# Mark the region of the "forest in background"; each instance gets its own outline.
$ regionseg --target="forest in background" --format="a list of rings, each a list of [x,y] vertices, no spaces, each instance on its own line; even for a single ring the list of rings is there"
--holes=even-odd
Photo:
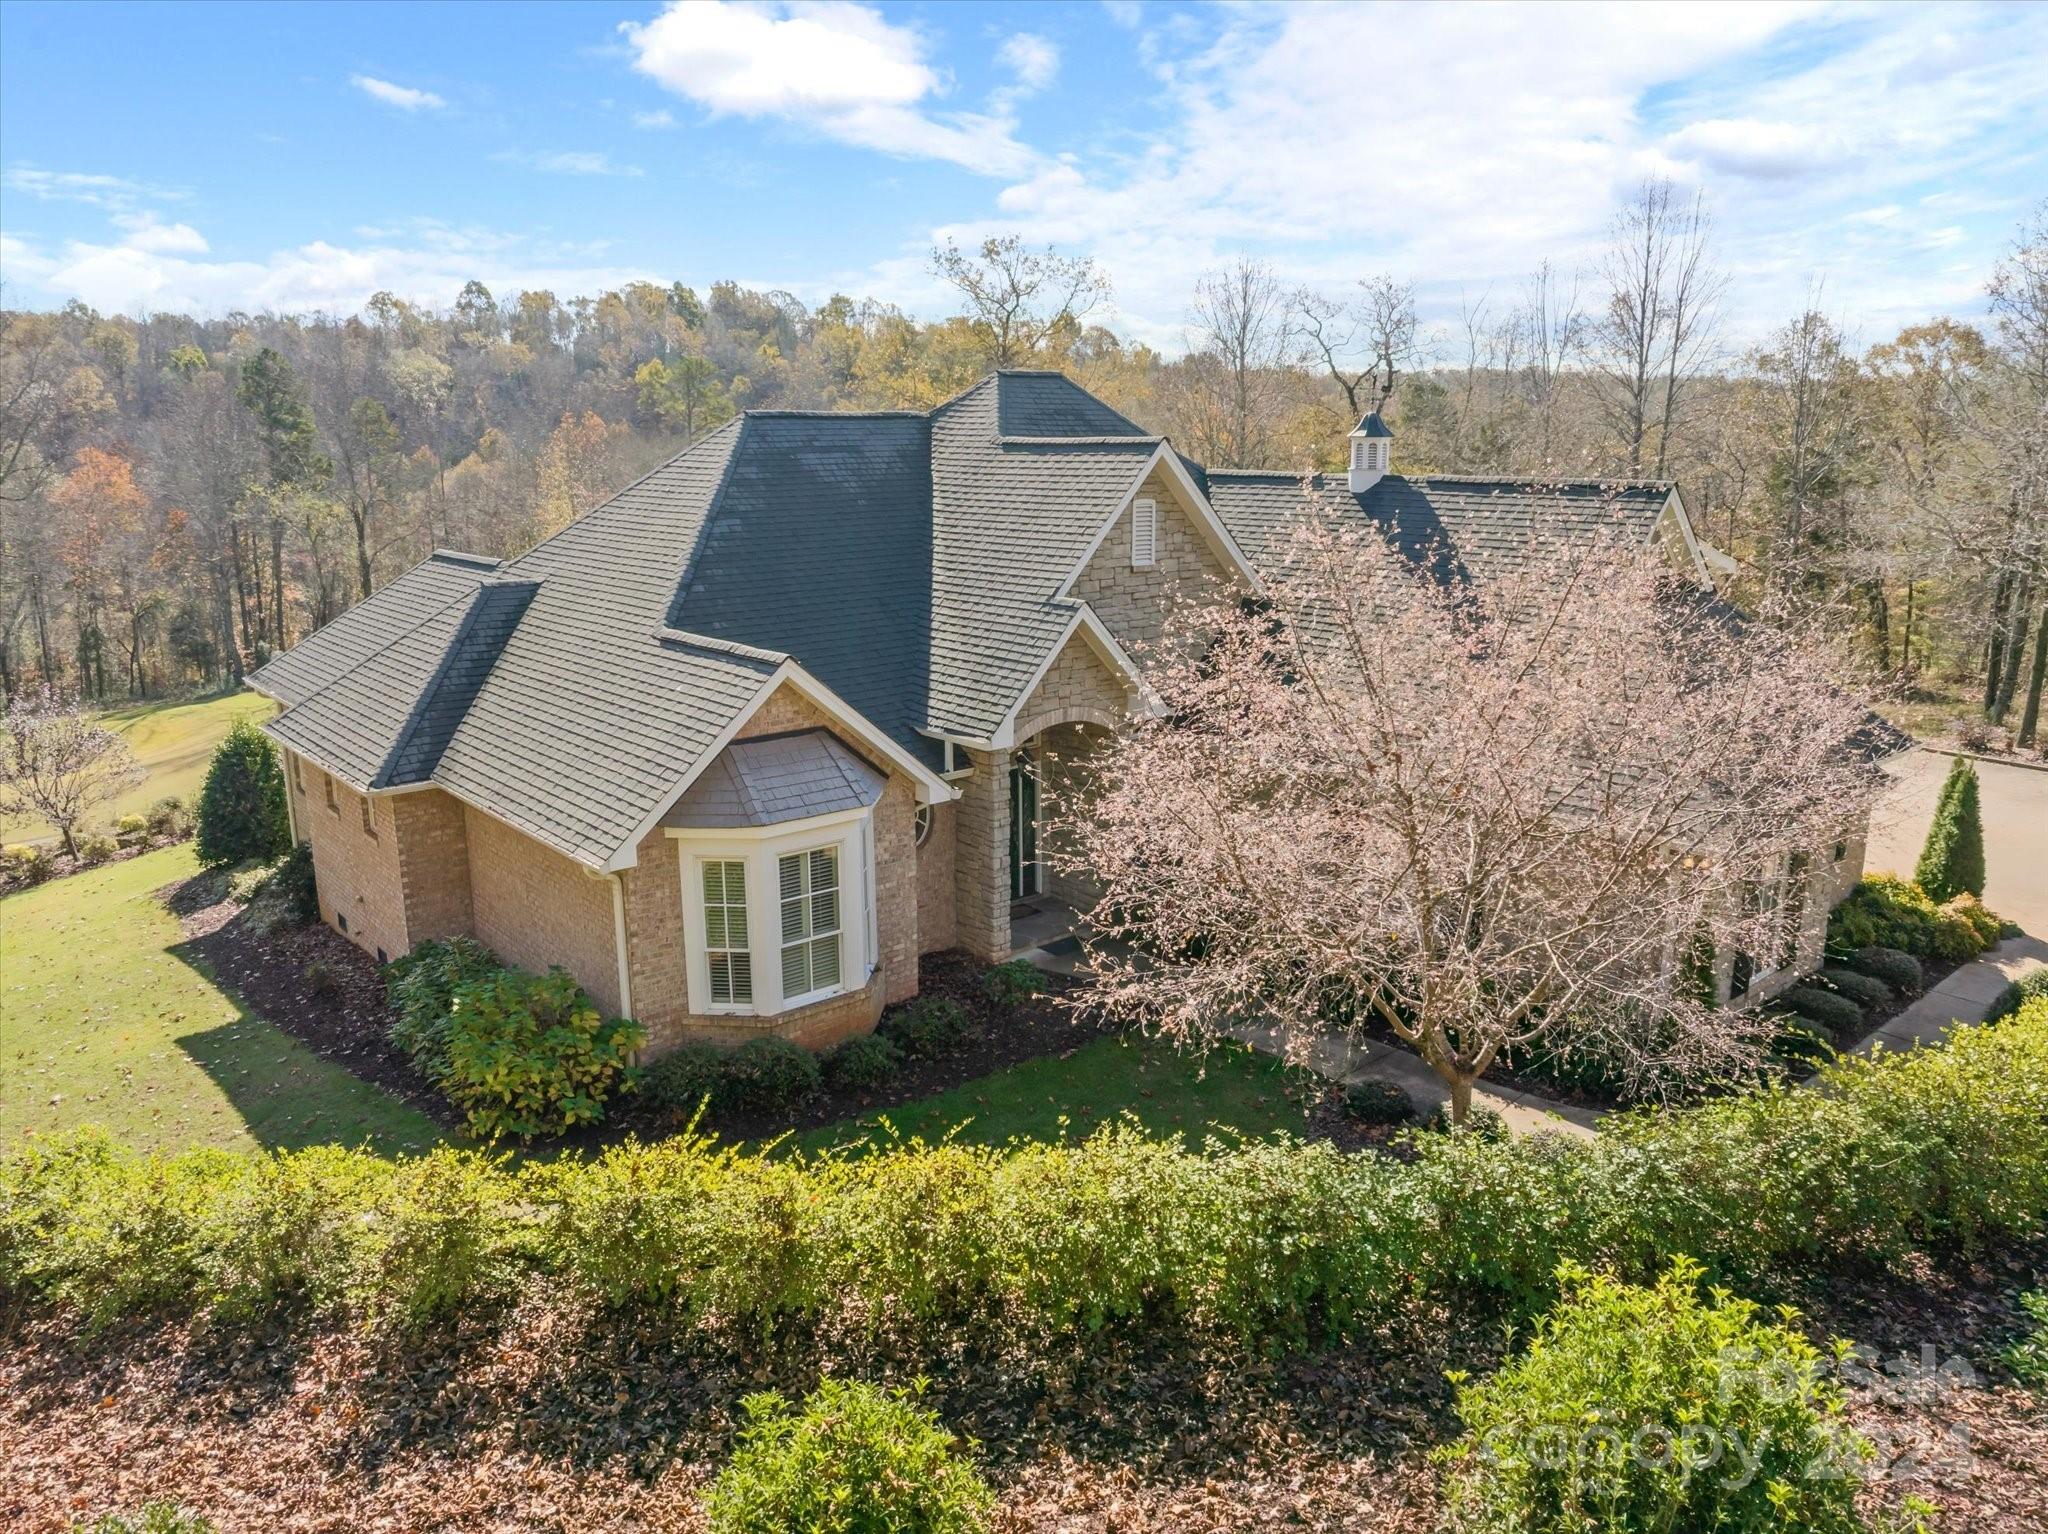
[[[1724,320],[1730,290],[1705,202],[1649,181],[1615,219],[1605,256],[1581,272],[1541,263],[1516,287],[1472,296],[1450,325],[1419,323],[1412,281],[1368,275],[1344,293],[1308,291],[1248,257],[1204,277],[1189,298],[1184,353],[1167,357],[1108,324],[1113,277],[1090,261],[1006,238],[932,251],[933,270],[959,295],[958,313],[930,321],[843,296],[812,309],[787,293],[638,283],[592,297],[467,288],[445,312],[379,293],[356,315],[105,316],[75,302],[57,313],[0,309],[0,693],[51,685],[107,702],[230,684],[440,546],[506,557],[549,535],[740,410],[929,408],[1000,365],[1056,368],[1211,467],[1337,468],[1357,415],[1379,407],[1394,426],[1396,473],[1676,479],[1699,534],[1734,561],[1722,582],[1738,601],[1825,605],[1855,657],[1907,698],[2033,742],[2048,659],[2048,201],[2035,208],[1986,282],[1988,320],[1971,325],[1935,313],[1887,338],[1851,337],[1827,312],[1824,289],[1760,343],[1736,346]]]

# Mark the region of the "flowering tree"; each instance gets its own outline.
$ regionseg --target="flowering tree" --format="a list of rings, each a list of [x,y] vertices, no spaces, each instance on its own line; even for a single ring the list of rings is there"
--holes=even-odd
[[[68,853],[77,856],[76,829],[88,814],[142,778],[142,770],[119,735],[96,724],[83,712],[78,697],[47,687],[13,698],[4,717],[4,735],[0,735],[0,815],[36,815],[58,828]]]
[[[1877,774],[1853,743],[1869,715],[1808,633],[1743,620],[1618,536],[1530,550],[1514,568],[1480,584],[1442,558],[1404,556],[1375,532],[1337,529],[1312,503],[1263,598],[1192,615],[1213,644],[1171,647],[1151,677],[1162,711],[1103,749],[1086,809],[1071,813],[1065,855],[1099,882],[1098,926],[1132,937],[1136,953],[1098,952],[1098,1003],[1179,1036],[1205,1035],[1239,1018],[1276,1017],[1294,1037],[1377,1022],[1414,1047],[1450,1088],[1454,1120],[1464,1118],[1474,1083],[1506,1052],[1536,1043],[1597,1048],[1636,1077],[1740,1065],[1760,1052],[1756,1019],[1715,1007],[1701,970],[1713,952],[1782,957],[1799,919],[1788,873],[1867,814]]]

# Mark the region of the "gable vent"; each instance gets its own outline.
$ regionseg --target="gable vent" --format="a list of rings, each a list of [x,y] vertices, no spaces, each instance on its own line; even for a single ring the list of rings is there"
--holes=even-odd
[[[1137,569],[1152,568],[1156,563],[1158,514],[1157,501],[1152,499],[1139,499],[1133,504],[1132,521],[1132,568]]]

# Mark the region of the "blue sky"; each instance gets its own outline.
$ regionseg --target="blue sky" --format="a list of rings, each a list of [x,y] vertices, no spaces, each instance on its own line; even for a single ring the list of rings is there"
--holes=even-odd
[[[1482,300],[1504,308],[1539,258],[1590,274],[1614,208],[1646,173],[1704,189],[1717,220],[1732,333],[1755,336],[1800,308],[1809,292],[1868,341],[1931,312],[1977,313],[1984,279],[2022,213],[2048,189],[2048,5],[1188,6],[1141,0],[1114,4],[280,5],[0,4],[0,274],[9,304],[47,306],[78,296],[106,311],[354,308],[380,287],[444,305],[470,275],[500,290],[546,285],[565,297],[636,277],[786,287],[812,303],[840,290],[935,315],[948,307],[925,267],[933,240],[1010,230],[1098,257],[1116,282],[1115,323],[1174,350],[1199,274],[1244,251],[1334,295],[1368,272],[1415,278],[1435,319]]]

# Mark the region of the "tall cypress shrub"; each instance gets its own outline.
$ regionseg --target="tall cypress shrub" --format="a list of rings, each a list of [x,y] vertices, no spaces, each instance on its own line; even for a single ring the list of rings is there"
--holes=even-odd
[[[1978,777],[1972,760],[1958,755],[1945,781],[1915,876],[1922,889],[1938,904],[1965,892],[1981,898],[1986,878]]]
[[[274,746],[267,736],[246,720],[238,721],[214,753],[199,801],[197,819],[197,849],[200,860],[209,865],[271,860],[289,850],[291,842],[283,777]]]

